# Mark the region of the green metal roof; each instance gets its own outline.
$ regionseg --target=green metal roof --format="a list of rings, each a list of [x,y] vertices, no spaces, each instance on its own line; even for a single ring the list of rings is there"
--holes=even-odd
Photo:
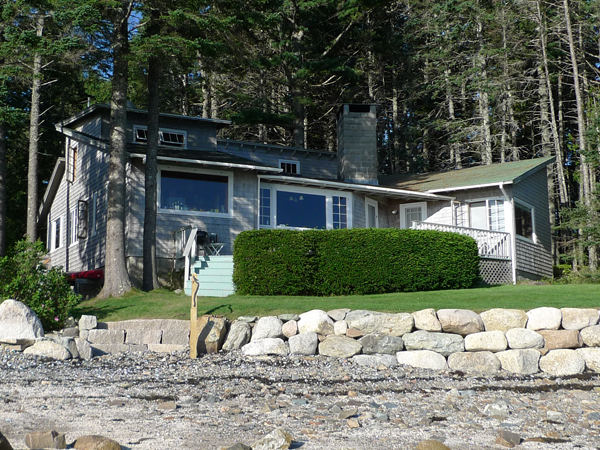
[[[473,188],[479,186],[496,185],[501,183],[513,184],[554,162],[554,156],[480,166],[434,173],[410,174],[379,175],[379,185],[385,187],[414,190],[424,192],[430,192],[435,191],[439,192]]]

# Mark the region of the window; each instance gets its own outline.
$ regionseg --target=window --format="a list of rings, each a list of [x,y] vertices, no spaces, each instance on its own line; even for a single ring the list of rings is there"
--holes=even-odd
[[[400,205],[400,228],[404,229],[412,227],[412,222],[415,221],[419,222],[424,221],[427,217],[427,202],[420,202],[418,203],[409,203]]]
[[[73,143],[69,141],[67,160],[68,171],[67,172],[67,181],[71,183],[75,181],[76,177],[77,156],[78,152],[78,148],[77,143]]]
[[[230,215],[232,208],[233,185],[231,173],[212,171],[186,170],[175,167],[164,167],[159,170],[159,208],[164,212],[178,211],[187,214],[207,214]]]
[[[378,228],[378,202],[367,198],[365,203],[366,211],[366,228]]]
[[[271,227],[271,188],[260,188],[260,203],[259,222],[260,228],[264,227],[269,228]]]
[[[298,161],[288,160],[279,160],[280,166],[280,167],[283,171],[283,173],[288,174],[300,174],[299,163]]]
[[[260,191],[260,199],[259,222],[260,227],[272,227],[306,229],[340,229],[351,228],[351,194],[343,194],[339,192],[305,187],[297,187],[262,184]]]
[[[50,238],[49,243],[49,250],[52,251],[59,249],[63,246],[62,227],[63,222],[62,217],[53,220],[51,223],[49,235]]]
[[[70,246],[77,243],[77,230],[78,216],[78,212],[77,208],[72,208],[69,213],[68,230],[67,235],[68,241],[68,245]]]
[[[515,215],[516,233],[517,235],[533,241],[535,241],[534,225],[533,216],[533,208],[526,205],[522,203],[515,201]]]
[[[487,199],[482,201],[470,202],[470,208],[471,228],[498,231],[505,231],[504,206],[504,201],[499,199]]]
[[[77,216],[76,237],[79,239],[86,239],[88,235],[88,202],[84,200],[79,200],[77,208],[78,212]]]
[[[159,145],[181,148],[187,148],[187,134],[185,131],[169,129],[161,129],[159,131]],[[134,126],[134,142],[139,143],[147,143],[147,127],[143,126]]]

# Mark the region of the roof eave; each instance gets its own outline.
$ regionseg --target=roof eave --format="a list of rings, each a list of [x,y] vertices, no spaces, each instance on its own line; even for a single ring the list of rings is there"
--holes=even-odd
[[[65,171],[66,159],[62,157],[58,158],[47,186],[41,203],[38,212],[38,223],[44,220],[56,195]]]
[[[161,161],[177,163],[195,164],[197,165],[212,166],[226,168],[260,171],[276,173],[280,173],[282,169],[273,167],[261,166],[246,164],[232,163],[213,161],[200,160],[196,159],[176,158],[172,157],[158,156],[157,159]],[[147,155],[139,153],[130,153],[130,158],[139,158],[145,160]]]

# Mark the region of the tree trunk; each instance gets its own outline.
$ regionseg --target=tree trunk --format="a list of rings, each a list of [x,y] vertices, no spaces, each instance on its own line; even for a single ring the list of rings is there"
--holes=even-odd
[[[27,200],[27,219],[26,232],[30,241],[34,242],[37,238],[38,196],[38,157],[39,135],[41,84],[42,54],[37,50],[34,56],[33,67],[30,114],[29,137],[28,189]],[[39,38],[43,35],[44,25],[44,16],[38,15],[36,25],[36,34]]]
[[[479,64],[479,68],[481,71],[481,76],[480,87],[478,93],[479,110],[481,122],[481,132],[483,141],[481,145],[481,154],[482,164],[489,165],[493,163],[492,154],[492,149],[491,126],[489,114],[489,97],[484,85],[487,79],[486,62],[483,52],[484,48],[483,39],[483,23],[478,20],[477,27],[477,32],[479,43],[479,52],[478,57],[474,60]]]
[[[119,4],[118,17],[114,24],[113,39],[113,72],[110,123],[110,146],[108,197],[108,212],[106,234],[105,279],[104,286],[98,297],[121,296],[131,289],[131,283],[127,269],[125,250],[126,245],[125,236],[126,202],[126,146],[127,140],[126,133],[127,117],[126,113],[128,78],[128,19],[130,12],[130,2],[123,2]]]
[[[148,119],[147,142],[145,173],[145,206],[143,240],[143,290],[148,292],[159,287],[157,271],[156,238],[157,214],[157,156],[159,133],[159,93],[160,71],[160,60],[153,55],[148,58]]]
[[[7,187],[6,172],[6,167],[7,161],[6,157],[7,153],[6,132],[5,124],[2,117],[0,117],[0,258],[6,256],[7,247],[6,230],[6,202],[7,198],[6,191]]]

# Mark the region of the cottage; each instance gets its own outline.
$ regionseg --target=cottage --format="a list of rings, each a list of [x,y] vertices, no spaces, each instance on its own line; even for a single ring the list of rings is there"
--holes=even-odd
[[[241,231],[260,228],[329,229],[365,227],[438,229],[471,235],[479,242],[484,279],[490,283],[515,282],[519,277],[535,279],[552,275],[551,242],[545,167],[553,160],[545,158],[458,170],[436,174],[378,176],[375,105],[345,104],[338,113],[338,153],[219,139],[217,129],[230,125],[228,121],[166,114],[160,116],[158,188],[157,253],[160,273],[163,278],[174,270],[184,269],[188,284],[190,269],[208,277],[202,284],[202,295],[227,295],[233,292],[231,280],[233,242]],[[41,204],[39,220],[47,225],[47,244],[51,264],[76,273],[102,268],[104,264],[109,142],[109,107],[96,104],[57,125],[56,129],[65,136],[65,157],[58,160]],[[147,115],[145,111],[131,108],[127,112],[128,157],[127,162],[126,255],[131,278],[137,284],[141,279]]]

